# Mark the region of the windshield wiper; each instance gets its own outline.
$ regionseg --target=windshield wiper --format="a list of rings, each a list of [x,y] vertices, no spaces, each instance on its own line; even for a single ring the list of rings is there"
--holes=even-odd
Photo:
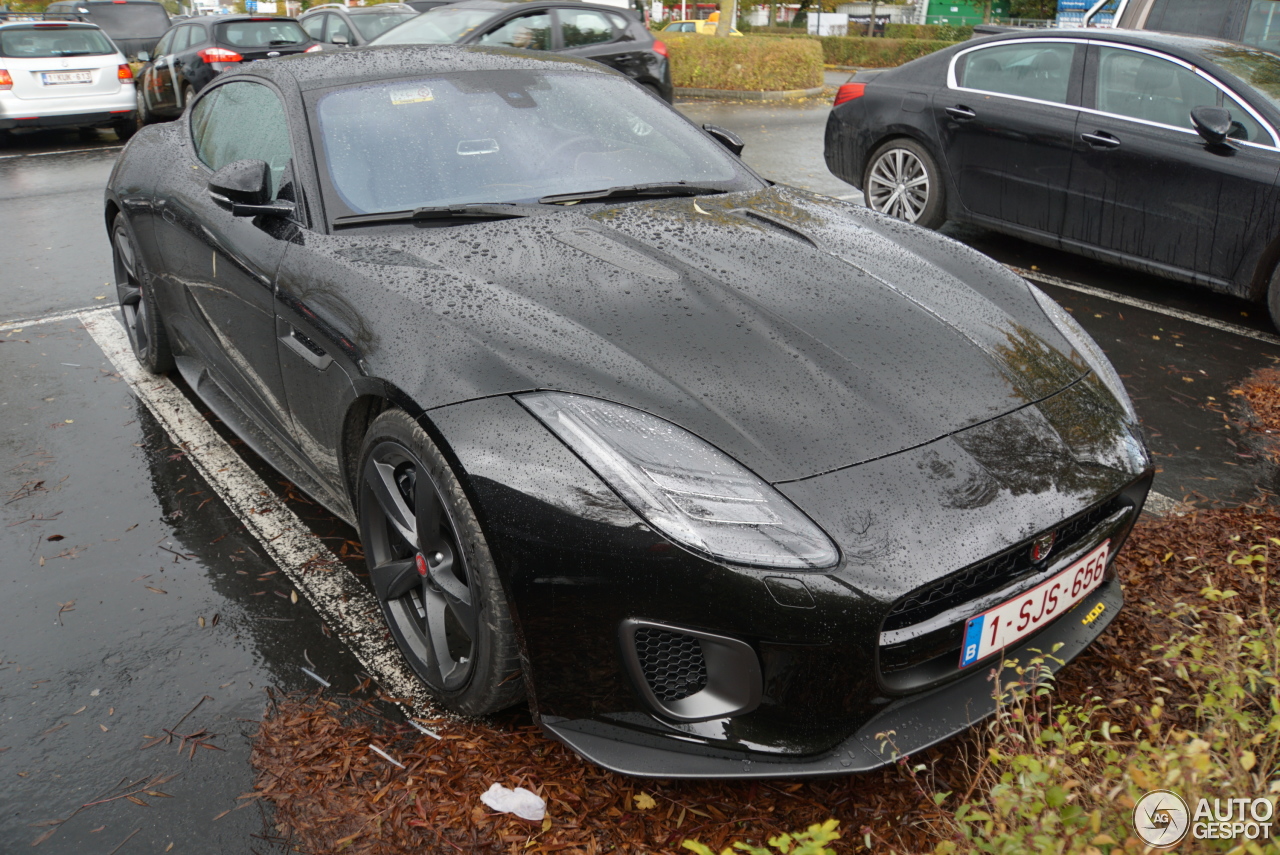
[[[677,197],[727,193],[723,188],[690,184],[682,181],[617,186],[599,190],[566,193],[543,196],[538,201],[542,204],[560,204],[572,202],[630,197]]]
[[[456,219],[483,220],[496,220],[526,217],[532,214],[526,207],[512,203],[491,203],[448,206],[433,206],[390,212],[342,216],[334,219],[333,226],[346,226],[387,222]]]

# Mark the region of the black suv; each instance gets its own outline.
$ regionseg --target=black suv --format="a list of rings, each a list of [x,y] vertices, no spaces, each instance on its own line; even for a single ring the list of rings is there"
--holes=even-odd
[[[348,7],[339,3],[332,3],[312,7],[297,19],[310,36],[318,42],[337,45],[357,46],[366,44],[394,27],[419,14],[411,5],[400,3],[388,3],[364,7]]]
[[[371,42],[377,45],[452,43],[553,51],[596,61],[616,69],[671,104],[673,95],[667,47],[655,39],[633,12],[614,7],[559,0],[464,0],[430,10],[409,20]]]
[[[153,0],[59,0],[50,4],[45,10],[46,16],[62,16],[95,24],[105,32],[127,58],[134,59],[140,51],[152,51],[160,38],[170,26],[170,18],[164,7]]]
[[[137,79],[137,113],[139,125],[158,118],[174,118],[180,115],[192,98],[220,72],[238,67],[240,63],[304,52],[317,45],[293,18],[241,15],[204,16],[182,22],[165,33],[156,46],[154,56],[142,51],[138,58],[146,63]]]

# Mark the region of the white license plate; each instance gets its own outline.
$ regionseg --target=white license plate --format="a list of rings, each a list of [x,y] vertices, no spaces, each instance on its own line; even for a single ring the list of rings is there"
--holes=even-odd
[[[69,84],[92,83],[92,71],[76,71],[74,72],[48,72],[42,73],[42,78],[44,85],[56,85]]]
[[[1025,593],[968,620],[964,635],[960,667],[965,667],[1014,644],[1068,611],[1098,587],[1104,579],[1110,544],[1108,540],[1061,572]]]

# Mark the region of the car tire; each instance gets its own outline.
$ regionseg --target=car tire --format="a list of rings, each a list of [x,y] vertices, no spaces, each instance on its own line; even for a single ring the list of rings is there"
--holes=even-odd
[[[138,131],[138,126],[135,119],[131,119],[114,124],[113,128],[120,142],[126,142]]]
[[[140,129],[150,123],[152,119],[146,102],[145,93],[142,91],[140,79],[137,84],[135,119],[136,129]]]
[[[182,86],[182,106],[183,110],[186,110],[195,96],[195,91],[191,84],[187,83]]]
[[[481,527],[451,467],[419,424],[403,410],[391,409],[378,416],[367,431],[361,449],[356,502],[361,536],[373,589],[392,634],[410,666],[444,707],[458,714],[477,715],[495,712],[517,703],[525,695],[518,647],[508,603]]]
[[[923,146],[911,139],[899,138],[890,141],[877,148],[869,159],[863,180],[863,190],[867,208],[928,228],[937,229],[946,220],[945,191],[940,171],[934,159]]]
[[[1275,328],[1280,332],[1280,264],[1277,264],[1271,275],[1266,296],[1266,301],[1272,323]]]
[[[140,363],[152,374],[163,374],[173,369],[174,361],[166,330],[150,291],[151,284],[137,247],[123,214],[117,214],[112,227],[112,250],[117,292],[123,320],[135,355]]]

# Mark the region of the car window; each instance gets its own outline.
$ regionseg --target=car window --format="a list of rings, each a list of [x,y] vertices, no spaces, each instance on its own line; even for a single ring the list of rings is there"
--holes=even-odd
[[[491,20],[495,13],[488,9],[460,9],[443,6],[430,10],[394,28],[373,41],[374,44],[443,44],[456,42]]]
[[[561,7],[558,11],[562,32],[563,46],[567,48],[596,44],[612,41],[614,37],[612,25],[604,14],[593,10],[570,9]]]
[[[1183,66],[1152,55],[1103,46],[1099,51],[1096,103],[1097,109],[1108,113],[1181,128],[1191,128],[1190,111],[1196,106],[1217,106],[1219,90],[1211,83]]]
[[[168,55],[170,53],[175,31],[171,30],[164,35],[159,41],[156,46],[154,55],[157,57]]]
[[[269,88],[258,83],[237,81],[219,87],[196,103],[192,111],[192,137],[199,159],[215,171],[229,163],[246,159],[266,161],[271,168],[272,199],[278,191],[281,178],[291,159],[291,152],[286,115],[278,96]]]
[[[46,25],[38,29],[34,27],[11,27],[0,30],[0,57],[48,57],[106,55],[117,53],[114,45],[99,29],[84,27],[50,27]]]
[[[325,15],[328,19],[325,37],[325,41],[332,43],[340,36],[346,39],[348,44],[353,43],[351,28],[341,16],[334,14]]]
[[[1232,126],[1229,134],[1229,138],[1267,145],[1272,145],[1271,136],[1263,128],[1236,99],[1224,94],[1222,106],[1229,110],[1232,120]]]
[[[189,44],[189,38],[193,28],[190,26],[183,26],[175,29],[172,44],[172,52],[176,54],[185,50]]]
[[[322,35],[325,19],[325,15],[314,15],[298,21],[305,31],[312,39],[318,40],[322,40]]]
[[[957,84],[964,88],[1058,103],[1067,103],[1071,69],[1076,46],[1072,44],[1025,41],[976,50],[961,57],[956,66]]]
[[[614,27],[620,34],[624,32],[628,29],[628,22],[623,16],[613,13],[609,13],[609,20],[613,23]]]
[[[1244,81],[1258,95],[1266,99],[1273,107],[1280,109],[1280,57],[1273,53],[1246,46],[1221,43],[1204,48],[1203,54],[1227,71]]]
[[[362,12],[351,17],[351,24],[366,40],[370,40],[386,32],[392,28],[416,16],[415,12],[401,11],[393,11],[391,12]]]
[[[1273,50],[1280,49],[1280,0],[1252,0],[1240,41],[1249,44]]]
[[[189,40],[187,44],[188,49],[208,43],[208,33],[204,26],[197,25],[188,26],[189,32]]]
[[[157,3],[121,2],[97,3],[88,6],[91,20],[100,27],[110,36],[120,38],[145,38],[158,36],[166,31],[170,25],[169,17],[163,6]]]
[[[217,25],[217,39],[219,43],[234,47],[260,47],[304,44],[308,39],[306,33],[296,21],[280,19],[268,19],[266,20],[245,20]]]
[[[1152,7],[1145,24],[1145,29],[1210,36],[1222,36],[1227,15],[1233,4],[1222,0],[1156,0]]]
[[[621,185],[685,181],[737,189],[758,186],[732,155],[628,79],[612,75],[529,70],[463,73],[424,79],[388,81],[333,90],[320,96],[310,114],[315,116],[329,184],[338,194],[332,209],[360,213],[404,210],[421,206],[536,200],[544,195],[597,190]]]
[[[549,50],[551,46],[551,24],[550,15],[544,11],[520,16],[505,22],[481,36],[478,40],[477,44],[537,50]]]

